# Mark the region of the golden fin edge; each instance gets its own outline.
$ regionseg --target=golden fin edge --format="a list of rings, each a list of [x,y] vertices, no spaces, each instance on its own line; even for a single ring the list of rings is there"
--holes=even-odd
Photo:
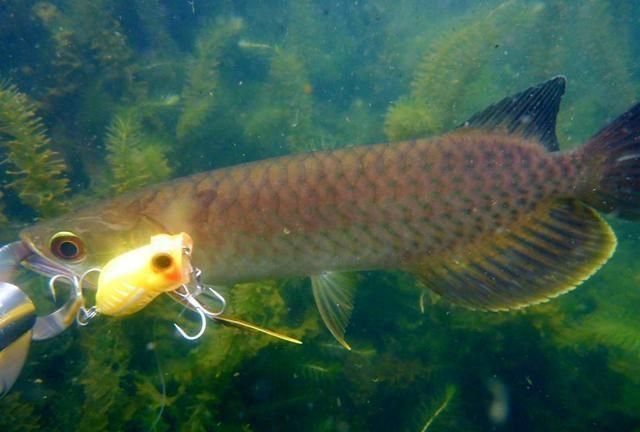
[[[592,208],[574,200],[563,200],[544,206],[530,216],[521,224],[483,237],[471,245],[439,259],[416,263],[408,269],[415,274],[431,289],[450,302],[475,310],[500,311],[519,309],[544,302],[573,290],[601,268],[614,253],[617,243],[615,234],[609,225]]]

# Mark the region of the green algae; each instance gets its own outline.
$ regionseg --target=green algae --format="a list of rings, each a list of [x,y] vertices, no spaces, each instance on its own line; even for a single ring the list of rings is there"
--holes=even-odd
[[[256,142],[259,146],[267,147],[285,144],[291,152],[295,152],[313,149],[315,132],[313,121],[313,98],[311,94],[311,87],[304,64],[296,53],[274,47],[269,66],[269,75],[263,88],[257,98],[257,107],[247,120],[245,130],[246,140]]]

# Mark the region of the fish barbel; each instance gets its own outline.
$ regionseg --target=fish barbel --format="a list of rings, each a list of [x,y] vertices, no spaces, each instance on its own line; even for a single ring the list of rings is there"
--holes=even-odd
[[[640,215],[640,105],[632,108],[576,150],[559,153],[554,124],[565,87],[565,77],[557,77],[497,103],[475,115],[458,129],[439,137],[281,157],[198,174],[142,189],[27,228],[20,237],[39,256],[40,264],[80,274],[88,268],[99,266],[122,252],[146,243],[152,234],[188,232],[194,240],[194,261],[209,283],[220,285],[270,278],[312,276],[313,292],[322,316],[334,336],[346,346],[343,335],[352,306],[351,279],[344,272],[377,269],[401,269],[415,274],[431,289],[454,303],[481,310],[507,310],[538,303],[573,289],[606,262],[616,248],[615,234],[594,209],[632,219]]]

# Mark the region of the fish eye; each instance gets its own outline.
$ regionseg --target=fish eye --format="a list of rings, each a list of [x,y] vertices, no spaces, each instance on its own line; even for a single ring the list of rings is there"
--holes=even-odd
[[[50,243],[50,250],[54,256],[66,261],[80,261],[85,257],[86,253],[83,241],[75,234],[71,232],[59,232],[52,236]]]
[[[173,258],[169,254],[163,253],[158,253],[152,257],[151,263],[152,267],[155,271],[163,271],[168,269],[172,266],[173,262]]]

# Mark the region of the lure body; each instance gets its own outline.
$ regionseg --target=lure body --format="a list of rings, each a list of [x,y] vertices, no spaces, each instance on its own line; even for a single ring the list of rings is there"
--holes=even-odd
[[[96,311],[102,314],[112,316],[123,316],[132,314],[142,309],[160,294],[174,290],[190,281],[191,266],[185,255],[185,250],[192,250],[192,238],[187,234],[181,233],[176,235],[159,234],[152,237],[149,244],[122,254],[111,260],[101,269],[96,297]]]

